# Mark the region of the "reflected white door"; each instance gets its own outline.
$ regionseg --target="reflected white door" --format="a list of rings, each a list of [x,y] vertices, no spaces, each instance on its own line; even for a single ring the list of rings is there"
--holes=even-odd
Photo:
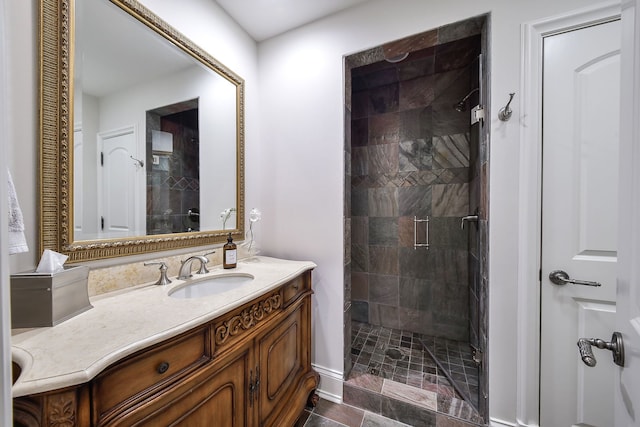
[[[597,367],[588,367],[581,361],[576,343],[579,337],[610,339],[615,328],[616,295],[619,119],[620,115],[620,21],[613,21],[544,38],[543,71],[543,157],[541,287],[541,376],[540,391],[541,427],[561,427],[579,425],[611,427],[614,419],[614,374],[618,371],[608,351],[594,349]],[[553,270],[563,270],[573,279],[601,283],[599,287],[573,284],[557,285],[548,280]]]
[[[84,174],[84,158],[82,128],[74,128],[74,154],[73,171],[74,199],[74,211],[73,215],[75,236],[82,235],[84,220],[83,205],[84,201],[83,194]]]
[[[136,138],[134,128],[128,128],[123,130],[99,134],[100,145],[102,146],[102,168],[101,185],[102,191],[99,222],[102,236],[112,238],[135,235],[136,219],[136,197],[137,176],[141,168],[131,157],[136,157]]]

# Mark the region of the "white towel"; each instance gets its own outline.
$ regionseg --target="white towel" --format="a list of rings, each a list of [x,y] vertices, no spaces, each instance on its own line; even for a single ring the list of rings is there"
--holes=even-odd
[[[24,222],[22,212],[19,205],[15,189],[10,172],[7,169],[8,179],[8,196],[9,218],[9,254],[15,254],[29,251],[24,232]]]

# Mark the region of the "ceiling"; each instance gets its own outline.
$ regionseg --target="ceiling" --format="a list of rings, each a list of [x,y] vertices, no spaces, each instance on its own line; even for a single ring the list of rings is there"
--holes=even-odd
[[[76,3],[75,38],[75,64],[74,77],[81,86],[82,92],[96,97],[100,97],[156,79],[173,74],[194,66],[193,59],[138,21],[123,13],[119,7],[112,3],[99,0],[85,0]]]
[[[298,27],[370,0],[215,0],[252,38],[259,42]]]

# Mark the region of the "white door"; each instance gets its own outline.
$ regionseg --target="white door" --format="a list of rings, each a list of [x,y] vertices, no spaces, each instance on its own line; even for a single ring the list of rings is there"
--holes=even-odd
[[[136,197],[137,175],[144,172],[142,167],[132,158],[137,158],[134,128],[129,128],[124,130],[99,134],[102,149],[101,186],[102,191],[99,222],[102,236],[113,238],[136,235]]]
[[[74,160],[73,165],[74,211],[73,215],[74,231],[75,240],[82,240],[83,224],[84,217],[83,210],[83,205],[84,201],[83,197],[84,169],[83,167],[84,163],[83,137],[81,128],[74,128],[74,150],[73,154]]]
[[[597,365],[591,368],[582,362],[576,343],[580,337],[609,339],[615,329],[617,254],[618,160],[620,105],[620,20],[545,37],[543,53],[543,137],[541,299],[541,348],[540,419],[542,427],[561,427],[579,425],[611,427],[614,419],[614,375],[618,370],[609,351],[594,348]],[[586,284],[554,284],[549,278],[550,273],[562,269],[570,278],[601,284],[597,287]]]
[[[630,427],[640,425],[640,226],[640,170],[638,166],[640,162],[640,3],[636,0],[626,1],[622,13],[622,83],[620,161],[619,264],[617,294],[617,329],[623,334],[625,351],[625,365],[615,377],[614,397],[615,401],[615,427]]]

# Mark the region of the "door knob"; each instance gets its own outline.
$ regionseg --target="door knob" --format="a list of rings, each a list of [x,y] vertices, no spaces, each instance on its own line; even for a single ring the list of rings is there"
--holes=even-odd
[[[598,287],[602,286],[600,282],[588,281],[582,280],[570,279],[569,275],[564,271],[560,270],[556,270],[549,273],[549,278],[551,282],[557,285],[571,284],[589,286]]]
[[[622,336],[620,332],[614,332],[611,339],[611,342],[605,342],[604,340],[595,338],[580,338],[577,343],[582,360],[587,366],[594,367],[597,362],[594,355],[593,356],[592,346],[595,346],[601,349],[607,349],[613,352],[613,360],[616,365],[623,367],[624,365],[624,349]]]

